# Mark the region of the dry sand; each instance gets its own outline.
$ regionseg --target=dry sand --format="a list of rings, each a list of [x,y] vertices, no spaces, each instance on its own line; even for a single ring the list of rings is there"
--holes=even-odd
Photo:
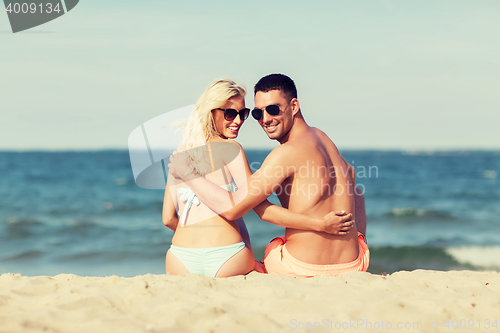
[[[360,272],[352,272],[343,277],[290,278],[256,273],[224,279],[215,279],[191,274],[186,276],[148,275],[130,278],[112,277],[84,277],[69,275],[27,277],[16,274],[4,274],[0,276],[0,332],[239,332],[286,332],[309,331],[311,327],[326,332],[379,332],[383,331],[406,332],[500,332],[500,273],[463,271],[444,272],[418,270],[411,272],[403,271],[384,276]]]

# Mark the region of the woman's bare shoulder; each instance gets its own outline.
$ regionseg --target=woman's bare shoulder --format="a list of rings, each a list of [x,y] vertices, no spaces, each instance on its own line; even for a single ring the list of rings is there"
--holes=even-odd
[[[240,156],[244,156],[244,152],[242,146],[237,142],[233,140],[210,140],[210,149],[213,160],[215,165],[220,164],[226,165],[230,163]]]

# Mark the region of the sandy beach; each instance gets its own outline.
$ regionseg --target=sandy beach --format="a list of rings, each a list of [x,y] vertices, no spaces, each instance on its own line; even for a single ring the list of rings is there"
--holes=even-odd
[[[256,273],[224,279],[215,279],[191,274],[186,276],[148,275],[125,278],[116,276],[104,277],[82,277],[70,274],[63,274],[52,277],[46,276],[27,277],[16,274],[4,274],[0,276],[0,332],[269,332],[306,331],[313,329],[324,331],[382,331],[389,330],[422,332],[479,331],[492,332],[500,330],[500,272],[451,271],[447,272],[417,270],[411,272],[403,271],[384,276],[361,272],[353,272],[341,277],[290,278]]]

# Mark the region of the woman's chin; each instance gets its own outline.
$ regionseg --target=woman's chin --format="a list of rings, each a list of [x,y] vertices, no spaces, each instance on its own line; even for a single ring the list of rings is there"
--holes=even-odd
[[[231,131],[227,131],[229,132],[226,132],[224,136],[229,139],[233,139],[237,138],[238,134],[239,133],[235,133]]]

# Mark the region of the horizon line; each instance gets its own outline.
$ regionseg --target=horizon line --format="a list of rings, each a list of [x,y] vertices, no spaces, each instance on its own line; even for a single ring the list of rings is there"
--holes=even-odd
[[[500,147],[437,147],[433,148],[429,147],[423,148],[388,147],[349,147],[337,148],[341,151],[369,151],[392,152],[421,153],[446,152],[468,152],[472,151],[495,152],[500,152]],[[54,153],[71,152],[94,152],[117,151],[129,151],[129,148],[104,147],[102,148],[0,148],[0,153],[11,152],[17,152],[21,153],[26,152],[45,152],[49,153],[54,152]],[[262,151],[264,150],[271,151],[276,147],[247,147],[246,150],[258,150]],[[169,148],[173,151],[176,148]]]

